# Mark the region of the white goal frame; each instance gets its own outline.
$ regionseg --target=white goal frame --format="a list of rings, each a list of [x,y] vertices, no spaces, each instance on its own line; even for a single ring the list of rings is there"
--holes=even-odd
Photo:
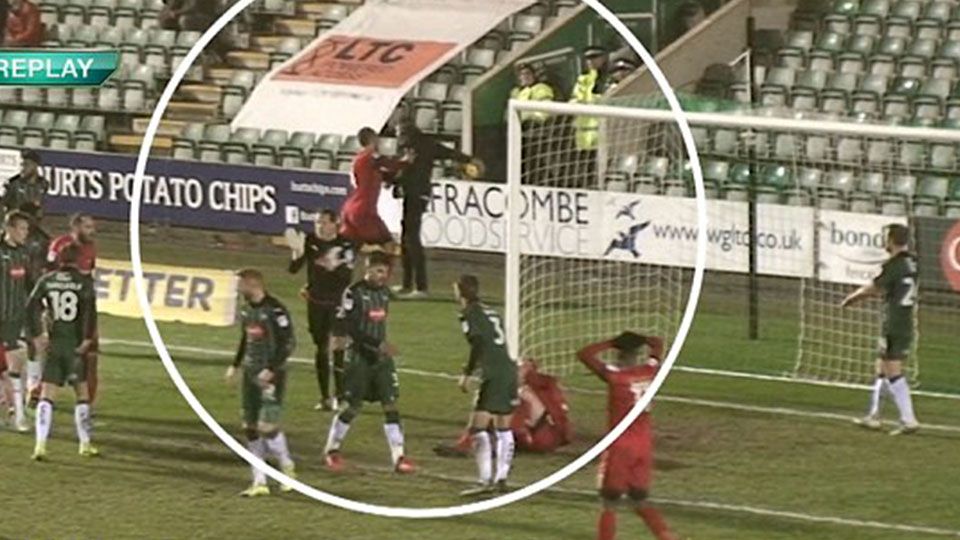
[[[692,127],[725,128],[743,131],[820,135],[832,137],[855,137],[865,141],[873,139],[896,140],[900,139],[921,141],[925,143],[947,143],[955,145],[960,151],[960,130],[894,125],[859,123],[828,118],[801,118],[794,111],[780,111],[713,113],[688,112],[685,116]],[[603,118],[613,118],[643,120],[660,123],[676,121],[671,110],[632,108],[628,106],[590,105],[550,102],[509,101],[507,123],[507,200],[521,200],[522,175],[522,136],[520,112],[533,111],[559,115],[581,115],[601,118],[600,141],[597,166],[599,187],[607,164],[603,141]],[[521,206],[508,203],[506,209],[505,311],[507,343],[511,354],[519,358],[523,353],[520,348],[520,272],[521,268],[520,235]],[[783,382],[792,382],[846,388],[866,388],[856,383],[802,379],[785,375],[781,376],[677,366],[680,370],[704,374]],[[920,395],[960,399],[956,395],[921,391]],[[956,171],[960,174],[960,152]],[[798,327],[798,343],[803,337]],[[908,208],[907,218],[914,217]],[[795,116],[786,118],[775,114]]]

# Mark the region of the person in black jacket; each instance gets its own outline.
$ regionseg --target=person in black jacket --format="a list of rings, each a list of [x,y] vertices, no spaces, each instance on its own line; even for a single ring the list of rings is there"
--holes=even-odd
[[[309,331],[316,347],[315,365],[320,398],[315,410],[336,410],[343,393],[344,349],[339,343],[331,347],[331,339],[337,311],[344,291],[351,284],[356,256],[353,244],[348,240],[338,235],[339,222],[337,214],[333,210],[325,209],[318,214],[314,233],[303,238],[303,244],[292,247],[292,256],[288,269],[290,273],[297,273],[306,265],[307,283],[300,293],[307,303]],[[331,364],[331,348],[333,349],[333,370],[334,394],[330,394]]]
[[[436,160],[451,160],[462,164],[475,161],[473,157],[443,145],[433,137],[422,133],[413,123],[401,123],[398,133],[398,145],[408,163],[401,171],[395,181],[397,188],[394,194],[403,197],[402,239],[403,283],[402,288],[397,291],[412,299],[427,297],[428,283],[426,268],[426,258],[421,239],[422,216],[430,202],[432,191],[432,171]]]

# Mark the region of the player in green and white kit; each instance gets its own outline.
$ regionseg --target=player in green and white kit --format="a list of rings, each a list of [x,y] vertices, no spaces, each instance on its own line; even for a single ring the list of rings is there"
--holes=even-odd
[[[79,248],[73,244],[61,250],[59,269],[48,273],[39,279],[27,302],[28,333],[34,340],[37,350],[46,350],[46,359],[42,376],[40,400],[37,406],[36,423],[36,443],[32,459],[39,461],[47,458],[46,443],[52,426],[54,404],[59,388],[68,383],[75,388],[76,400],[74,411],[75,425],[79,441],[79,455],[86,457],[98,456],[99,452],[91,443],[90,406],[84,368],[81,357],[92,345],[95,302],[93,282],[90,276],[82,274],[77,266]],[[44,311],[51,322],[48,336],[44,339]]]
[[[334,336],[348,341],[344,377],[344,400],[348,406],[332,419],[325,450],[327,467],[334,471],[342,470],[344,465],[340,449],[352,422],[360,412],[364,402],[380,402],[385,417],[384,431],[390,450],[393,468],[397,473],[407,474],[415,472],[416,466],[405,456],[404,439],[397,402],[399,398],[399,383],[394,362],[398,350],[386,340],[389,305],[389,291],[386,285],[391,265],[391,256],[382,252],[373,252],[367,256],[365,278],[345,289],[338,313]]]
[[[15,429],[19,432],[29,432],[29,425],[25,412],[25,381],[21,376],[26,363],[27,351],[22,339],[23,329],[26,322],[26,309],[27,301],[37,276],[32,274],[30,256],[24,245],[29,233],[30,216],[19,211],[12,211],[4,217],[4,234],[0,242],[0,345],[3,349],[6,362],[9,366],[8,374],[12,397]]]
[[[472,275],[462,275],[454,285],[455,295],[462,308],[460,319],[463,331],[470,346],[470,355],[458,383],[463,392],[467,392],[470,377],[479,371],[481,381],[470,423],[470,430],[479,476],[479,487],[466,490],[461,495],[474,496],[496,491],[507,492],[506,483],[515,449],[515,443],[511,425],[513,411],[519,405],[518,388],[518,368],[507,352],[505,336],[500,315],[480,301],[478,279]],[[494,474],[492,460],[492,445],[488,431],[492,426],[495,430],[497,467]]]
[[[249,452],[262,459],[269,453],[276,459],[282,471],[290,477],[295,477],[295,465],[290,456],[285,435],[281,429],[280,421],[285,390],[287,361],[296,346],[291,317],[285,306],[266,291],[262,273],[251,268],[239,271],[238,289],[246,302],[241,313],[242,337],[234,362],[227,370],[226,377],[228,381],[233,381],[242,365],[242,379],[241,383],[243,426]],[[252,466],[253,484],[240,495],[247,497],[270,495],[266,474]],[[282,484],[281,491],[287,492],[293,488]]]
[[[869,296],[883,294],[885,302],[885,314],[877,364],[877,377],[872,390],[869,410],[867,416],[856,421],[859,425],[871,429],[880,429],[882,425],[879,418],[882,399],[885,392],[890,392],[900,413],[900,426],[891,432],[892,436],[911,433],[918,429],[918,423],[914,413],[909,386],[903,374],[903,363],[907,358],[912,347],[914,336],[914,313],[917,297],[917,261],[915,255],[909,252],[909,230],[905,225],[893,224],[885,228],[886,251],[891,255],[883,265],[880,275],[845,298],[841,304],[844,308]]]

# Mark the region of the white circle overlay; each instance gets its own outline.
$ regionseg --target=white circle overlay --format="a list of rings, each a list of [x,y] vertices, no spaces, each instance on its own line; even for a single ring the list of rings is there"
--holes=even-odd
[[[203,423],[233,452],[274,480],[291,487],[300,493],[315,500],[351,511],[385,517],[416,519],[434,519],[468,515],[503,507],[534,495],[562,481],[590,463],[619,438],[649,405],[673,367],[692,324],[700,296],[706,259],[707,219],[705,194],[700,160],[689,125],[672,88],[653,58],[636,37],[600,0],[582,0],[612,27],[639,55],[666,98],[680,130],[694,175],[697,216],[697,238],[695,268],[688,299],[676,337],[661,367],[649,388],[625,418],[588,451],[552,474],[512,492],[494,498],[461,505],[442,507],[395,507],[360,502],[322,491],[289,477],[252,454],[220,425],[203,406],[182,377],[168,351],[153,316],[144,280],[141,256],[140,229],[141,202],[145,169],[160,121],[177,87],[205,47],[233,19],[255,0],[238,0],[205,31],[176,68],[158,101],[145,132],[136,163],[129,225],[131,261],[136,292],[147,330],[165,369],[178,390]]]

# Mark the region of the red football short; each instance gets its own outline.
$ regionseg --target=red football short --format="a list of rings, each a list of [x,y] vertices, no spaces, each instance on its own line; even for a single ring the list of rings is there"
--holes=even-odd
[[[653,469],[653,447],[649,441],[637,440],[620,440],[603,454],[598,473],[598,489],[605,493],[626,494],[635,490],[648,491],[651,485]]]
[[[393,237],[387,227],[382,220],[377,214],[361,214],[345,211],[341,217],[341,223],[340,234],[344,237],[359,244],[383,244],[392,241]]]

